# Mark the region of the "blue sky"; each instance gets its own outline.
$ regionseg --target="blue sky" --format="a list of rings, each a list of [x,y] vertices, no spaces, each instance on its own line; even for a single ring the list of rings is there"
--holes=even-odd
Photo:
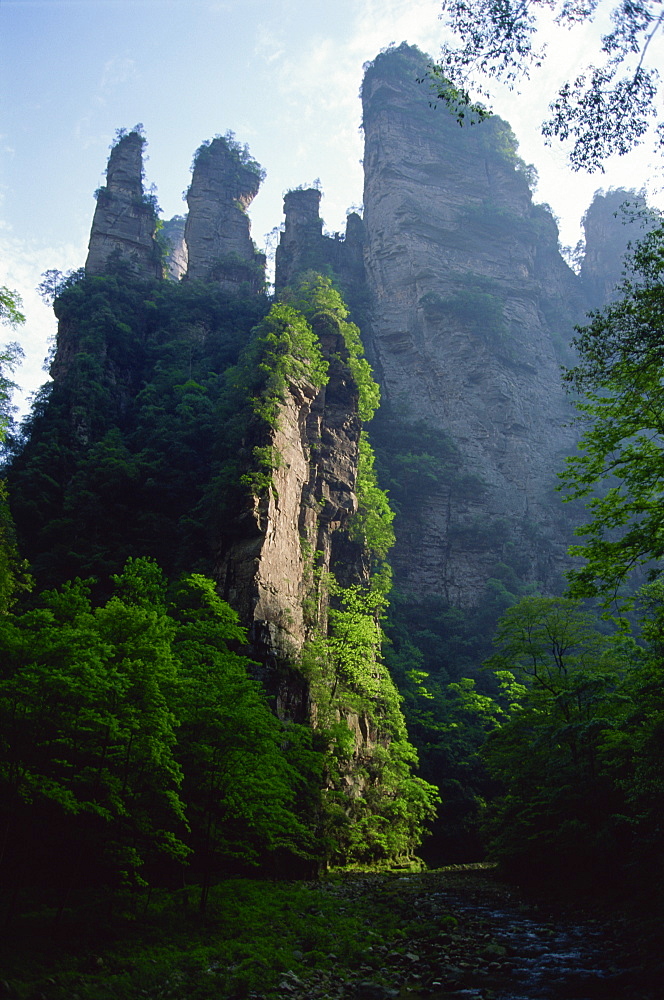
[[[143,122],[148,140],[147,183],[155,182],[165,218],[184,212],[182,193],[189,183],[192,154],[202,141],[231,128],[267,171],[267,178],[250,211],[254,241],[262,248],[265,234],[282,221],[282,195],[288,188],[320,179],[324,194],[322,213],[329,230],[344,228],[346,209],[361,202],[362,188],[359,90],[363,64],[392,42],[409,41],[435,56],[443,34],[437,0],[0,0],[0,87],[3,109],[0,127],[0,282],[21,292],[28,321],[19,335],[28,356],[17,378],[27,394],[46,379],[41,366],[55,322],[33,291],[43,270],[82,267],[94,205],[93,192],[102,183],[109,147],[117,128]],[[537,165],[541,180],[536,199],[549,202],[561,220],[563,242],[576,243],[580,218],[597,187],[611,184],[640,187],[654,171],[647,152],[613,166],[603,178],[571,174],[561,151],[544,148],[537,129],[557,78],[579,65],[589,44],[583,34],[558,46],[544,76],[518,94],[497,96],[495,109],[510,121],[520,141],[522,158]]]

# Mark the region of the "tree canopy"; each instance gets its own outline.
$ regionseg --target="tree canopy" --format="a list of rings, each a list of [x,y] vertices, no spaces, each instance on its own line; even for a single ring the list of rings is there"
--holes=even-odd
[[[579,363],[565,372],[565,381],[581,395],[576,404],[586,427],[580,441],[580,454],[569,458],[561,479],[566,500],[584,499],[591,518],[575,531],[584,541],[572,547],[572,554],[584,557],[586,564],[571,571],[571,594],[578,596],[600,596],[609,601],[634,568],[648,563],[652,572],[660,572],[656,561],[664,556],[663,468],[664,396],[661,373],[664,356],[664,224],[660,224],[638,243],[629,260],[633,274],[623,282],[622,297],[603,310],[593,313],[589,325],[580,328],[574,343],[579,353]]]
[[[15,327],[25,322],[25,315],[21,312],[22,306],[22,301],[20,295],[15,291],[11,290],[6,286],[0,286],[0,320],[3,324]]]
[[[636,780],[633,760],[626,764],[627,745],[633,737],[632,719],[645,678],[638,672],[643,658],[634,643],[618,635],[608,636],[599,631],[596,620],[577,600],[531,595],[509,609],[500,621],[495,639],[496,652],[486,663],[500,681],[502,708],[481,752],[500,790],[487,810],[486,825],[490,854],[512,871],[588,876],[626,860],[619,857],[619,840],[629,822],[625,816],[632,811],[626,800]],[[614,750],[619,743],[624,754],[622,769]],[[622,850],[629,845],[623,836]]]
[[[655,41],[664,23],[662,0],[619,0],[610,12],[611,29],[599,39],[596,60],[561,85],[549,106],[550,116],[541,127],[548,142],[555,138],[571,143],[569,158],[573,169],[602,170],[602,161],[613,152],[623,154],[641,141],[654,124],[659,148],[664,142],[664,126]],[[610,4],[596,0],[534,0],[526,4],[515,0],[443,0],[443,22],[458,39],[458,44],[444,43],[439,63],[429,69],[436,86],[437,96],[455,112],[460,123],[487,115],[486,106],[473,100],[471,93],[477,94],[480,100],[490,97],[487,80],[501,80],[511,88],[530,77],[531,70],[541,66],[547,54],[543,15],[548,16],[547,24],[572,29],[589,22],[601,22]]]
[[[312,735],[301,726],[282,724],[271,712],[260,684],[248,674],[252,664],[233,648],[247,641],[235,612],[217,596],[213,581],[198,574],[185,575],[168,593],[166,578],[153,559],[128,559],[109,599],[95,607],[89,582],[76,581],[40,594],[31,610],[0,615],[0,823],[5,849],[0,865],[0,884],[8,901],[14,891],[50,891],[56,899],[74,887],[120,888],[147,882],[188,861],[207,891],[213,875],[230,867],[236,870],[263,863],[276,853],[306,855],[312,845],[308,823],[297,815],[296,796],[304,779],[299,767]]]

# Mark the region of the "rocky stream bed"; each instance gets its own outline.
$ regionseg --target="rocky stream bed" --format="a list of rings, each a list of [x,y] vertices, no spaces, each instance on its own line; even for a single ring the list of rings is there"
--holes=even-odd
[[[664,993],[651,966],[648,972],[629,918],[528,900],[520,891],[497,878],[492,869],[472,867],[396,875],[362,875],[320,885],[320,892],[332,893],[351,907],[359,895],[372,898],[377,909],[388,906],[402,914],[409,933],[386,942],[367,928],[366,964],[350,971],[340,954],[338,971],[314,972],[304,978],[286,971],[279,984],[278,993],[251,993],[251,1000],[278,996],[295,1000],[391,1000],[455,1000],[658,1000]]]

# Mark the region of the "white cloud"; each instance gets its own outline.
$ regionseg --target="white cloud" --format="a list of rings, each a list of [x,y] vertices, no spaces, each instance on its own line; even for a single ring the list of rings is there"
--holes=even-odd
[[[362,201],[363,178],[360,163],[363,153],[359,92],[365,63],[393,42],[409,41],[427,51],[437,50],[441,30],[438,0],[321,0],[304,14],[300,6],[281,0],[255,25],[257,56],[263,56],[258,72],[265,70],[270,89],[265,99],[271,111],[267,129],[278,138],[266,143],[270,155],[264,157],[269,176],[251,216],[257,218],[255,232],[271,228],[278,219],[268,220],[267,202],[278,203],[278,192],[320,176],[325,196],[322,213],[330,229],[343,228],[347,206]]]
[[[365,0],[357,6],[357,14],[354,26],[354,49],[365,53],[364,59],[373,59],[378,51],[391,43],[399,44],[404,41],[417,45],[434,57],[442,40],[442,26],[438,17],[440,10],[440,3],[434,0],[386,0],[382,3],[377,0]]]
[[[285,55],[286,47],[283,29],[262,23],[257,26],[256,31],[256,39],[254,47],[254,52],[256,59],[263,63],[270,64],[277,63]]]
[[[104,66],[100,82],[100,88],[103,93],[107,94],[116,88],[127,83],[133,82],[138,79],[138,68],[134,59],[127,57],[116,57],[106,62]]]

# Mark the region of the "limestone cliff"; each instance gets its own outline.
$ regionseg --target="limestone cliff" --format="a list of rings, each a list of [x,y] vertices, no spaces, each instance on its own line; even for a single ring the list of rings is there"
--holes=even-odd
[[[323,236],[322,229],[323,223],[319,216],[321,192],[315,188],[290,190],[284,197],[284,209],[285,223],[276,252],[275,265],[276,272],[275,285],[277,294],[298,275],[309,269],[322,270],[327,265],[329,256],[328,246],[330,241]]]
[[[338,570],[338,548],[354,548],[341,531],[357,508],[356,488],[361,421],[358,412],[358,389],[347,362],[347,351],[334,319],[320,314],[312,323],[329,363],[329,381],[320,389],[303,379],[291,380],[275,427],[248,428],[245,449],[268,448],[278,458],[272,471],[272,487],[250,498],[236,522],[224,533],[216,576],[226,599],[238,610],[249,629],[254,652],[265,666],[282,667],[275,672],[263,671],[262,679],[275,696],[281,716],[308,722],[312,711],[305,683],[283,668],[288,661],[294,662],[313,629],[325,629],[328,596],[325,581],[331,570]],[[363,583],[367,576],[360,550],[352,553],[359,570],[351,582]],[[294,690],[303,701],[294,704]]]
[[[519,576],[555,588],[569,540],[555,492],[555,474],[575,438],[567,424],[570,414],[559,378],[559,362],[582,305],[574,274],[559,256],[556,224],[545,207],[533,205],[525,165],[519,160],[510,127],[498,117],[464,130],[442,109],[432,110],[417,77],[424,75],[421,53],[405,45],[379,56],[366,72],[362,93],[365,137],[365,259],[371,314],[368,344],[389,414],[399,424],[424,426],[447,435],[456,452],[461,476],[434,486],[421,482],[401,514],[394,562],[400,587],[415,594],[439,594],[455,605],[475,604],[498,563],[517,559]]]
[[[269,372],[265,388],[253,391],[253,417],[244,423],[241,453],[250,472],[242,477],[252,488],[222,527],[219,557],[214,573],[224,597],[234,606],[249,629],[250,653],[280,719],[312,725],[329,744],[331,754],[339,737],[345,748],[327,775],[325,794],[338,799],[342,814],[352,812],[358,822],[387,815],[409,781],[417,782],[403,765],[405,726],[394,684],[380,657],[381,633],[377,618],[381,605],[380,584],[371,585],[370,574],[376,551],[361,522],[366,510],[366,442],[361,435],[368,380],[366,370],[355,367],[359,346],[353,339],[355,329],[343,319],[345,309],[324,279],[318,279],[329,304],[307,311],[315,345],[326,370],[323,378],[309,378],[301,368],[282,382],[272,361],[297,350],[298,330],[290,323],[295,310],[281,314],[278,306],[256,330],[269,355],[252,355],[251,370]],[[263,403],[277,373],[278,405],[267,419]],[[269,467],[269,480],[256,471],[256,460]],[[394,831],[401,829],[402,818],[395,818]]]
[[[431,109],[426,89],[418,83],[427,62],[419,51],[404,44],[379,56],[368,68],[362,91],[365,138],[364,218],[350,214],[345,235],[323,235],[318,190],[291,190],[284,199],[285,224],[276,256],[276,287],[279,292],[305,270],[332,270],[362,328],[365,346],[381,386],[383,405],[374,434],[381,443],[383,463],[397,478],[389,481],[400,509],[393,563],[399,588],[417,595],[438,595],[454,605],[474,605],[498,566],[508,564],[520,579],[554,590],[559,586],[572,530],[556,491],[556,473],[575,442],[571,411],[560,378],[560,365],[573,361],[569,343],[575,325],[595,301],[592,283],[609,281],[606,260],[592,264],[596,242],[590,234],[585,277],[577,277],[560,255],[556,222],[547,207],[533,204],[528,167],[520,160],[510,127],[498,118],[462,130],[443,108]],[[398,452],[397,437],[413,458],[420,455],[421,476],[395,474],[407,456]],[[616,221],[600,236],[600,247],[615,237]]]
[[[343,291],[346,300],[356,314],[360,314],[366,291],[364,260],[365,233],[363,221],[357,212],[348,212],[345,234],[336,233],[331,236],[322,234],[323,222],[319,215],[321,196],[320,190],[312,188],[291,190],[284,197],[284,230],[281,235],[275,258],[275,289],[278,295],[301,274],[308,270],[333,272]]]
[[[404,45],[380,55],[368,68],[362,91],[365,137],[365,215],[349,214],[345,234],[323,235],[319,190],[293,190],[284,197],[285,225],[276,256],[276,287],[279,294],[305,270],[333,271],[361,325],[367,350],[381,384],[384,409],[375,429],[400,514],[393,561],[399,587],[409,593],[437,595],[457,606],[474,605],[499,564],[508,564],[520,579],[556,589],[571,534],[555,490],[557,470],[574,445],[569,408],[559,379],[559,365],[570,360],[568,340],[587,305],[597,305],[615,283],[629,232],[612,218],[622,193],[597,198],[586,218],[587,252],[579,279],[559,255],[556,223],[546,207],[532,204],[528,168],[520,161],[510,128],[498,118],[461,130],[443,108],[430,109],[426,89],[416,82],[427,60],[417,50]],[[245,621],[268,622],[278,648],[282,634],[298,644],[302,637],[303,561],[292,525],[307,539],[332,515],[311,512],[322,498],[330,509],[345,509],[323,481],[342,483],[347,507],[354,490],[343,431],[323,459],[312,443],[325,436],[332,390],[310,396],[305,386],[293,386],[277,450],[291,457],[275,475],[276,491],[246,515],[247,532],[226,548],[221,572],[229,596],[244,606]],[[229,133],[199,147],[188,197],[189,214],[163,226],[170,277],[213,283],[230,292],[264,288],[264,259],[251,240],[247,210],[259,188],[263,170]],[[114,254],[129,260],[140,277],[162,276],[154,233],[154,206],[142,190],[142,137],[134,131],[119,140],[109,159],[107,185],[100,192],[91,234],[87,273],[102,273]],[[54,372],[65,371],[78,342],[62,336]],[[344,472],[328,472],[343,455]]]
[[[188,262],[188,253],[185,238],[185,230],[186,220],[184,216],[177,215],[165,221],[159,233],[159,239],[165,249],[164,261],[167,274],[171,280],[178,281],[186,274]]]
[[[597,309],[614,298],[617,287],[623,278],[625,257],[631,243],[641,238],[650,224],[644,196],[635,192],[618,189],[605,192],[597,192],[583,219],[585,238],[585,250],[580,273],[589,308]]]
[[[264,285],[265,257],[256,251],[250,236],[250,223],[246,211],[257,194],[263,174],[261,168],[232,137],[218,137],[199,148],[195,157],[192,181],[187,193],[188,213],[185,229],[188,262],[186,275],[189,280],[213,281],[230,290],[237,289],[243,284],[254,290],[261,290]]]
[[[121,137],[112,150],[108,161],[106,185],[98,190],[96,208],[92,224],[86,268],[87,274],[102,274],[107,270],[109,258],[115,255],[129,261],[137,277],[161,277],[162,271],[160,248],[154,238],[156,227],[156,208],[154,199],[143,191],[143,148],[146,140],[135,130]]]
[[[357,318],[382,391],[383,406],[372,431],[398,512],[393,563],[398,588],[412,601],[427,597],[464,608],[479,604],[487,581],[504,570],[553,592],[558,585],[571,533],[555,490],[557,472],[575,440],[558,366],[568,358],[568,338],[583,312],[584,283],[559,256],[556,223],[547,209],[533,204],[527,174],[507,125],[497,118],[463,131],[440,109],[433,111],[417,79],[424,67],[422,54],[404,45],[375,59],[363,85],[365,142],[365,217],[350,213],[345,234],[323,235],[318,190],[291,191],[285,198],[286,223],[278,250],[276,284],[285,301],[271,306],[264,294],[264,258],[253,248],[246,209],[260,186],[261,168],[227,135],[199,148],[188,198],[189,218],[170,224],[172,282],[164,282],[154,239],[154,205],[143,195],[140,134],[125,135],[110,155],[107,186],[99,194],[83,287],[68,286],[57,307],[61,319],[52,393],[44,405],[21,482],[26,534],[50,526],[32,549],[50,547],[51,563],[107,578],[121,556],[153,552],[174,576],[193,565],[212,575],[249,630],[252,657],[282,719],[320,724],[332,763],[327,789],[342,795],[340,811],[378,832],[378,853],[399,823],[408,825],[410,755],[398,694],[380,658],[380,617],[387,572],[368,588],[371,555],[359,525],[370,492],[360,458],[368,454],[361,418],[361,392],[377,397],[342,302],[328,281],[308,313],[302,289],[291,287],[304,271],[334,271]],[[589,237],[587,274],[600,278],[605,265]],[[42,449],[39,434],[49,435],[49,407],[56,439],[55,461]],[[256,405],[267,386],[274,386],[275,413]],[[305,365],[294,347],[300,335],[309,337]],[[313,356],[328,368],[317,381]],[[284,326],[277,331],[267,322],[278,313]]]

